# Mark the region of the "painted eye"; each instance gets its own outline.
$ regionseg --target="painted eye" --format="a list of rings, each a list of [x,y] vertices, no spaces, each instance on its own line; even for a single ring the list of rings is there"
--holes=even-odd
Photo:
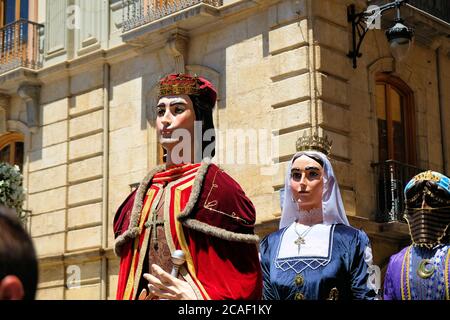
[[[185,108],[183,107],[178,107],[178,105],[175,109],[175,113],[178,114],[180,114],[184,112],[185,110]]]
[[[319,175],[319,173],[315,171],[311,171],[309,174],[309,177],[314,178],[318,177]]]
[[[291,177],[294,181],[299,182],[301,180],[302,176],[303,175],[299,172],[292,172],[291,175]]]
[[[157,108],[157,116],[160,117],[164,116],[165,112],[165,109],[163,108]]]

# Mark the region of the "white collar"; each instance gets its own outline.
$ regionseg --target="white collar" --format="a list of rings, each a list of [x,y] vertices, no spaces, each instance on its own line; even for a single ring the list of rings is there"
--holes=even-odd
[[[317,224],[310,226],[299,224],[297,226],[297,232],[295,229],[297,222],[293,222],[284,232],[281,239],[277,259],[300,257],[309,258],[329,258],[332,246],[332,233],[331,235],[332,225]],[[297,233],[304,234],[305,243],[301,245],[299,253],[298,247],[294,242],[299,238]]]

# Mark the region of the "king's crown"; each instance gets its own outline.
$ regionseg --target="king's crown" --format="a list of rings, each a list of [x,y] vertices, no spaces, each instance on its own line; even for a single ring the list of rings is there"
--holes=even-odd
[[[192,76],[181,74],[174,76],[170,76],[165,78],[160,81],[159,86],[159,96],[174,95],[180,95],[184,94],[189,95],[195,95],[199,93],[200,89],[199,79],[197,75]]]
[[[326,156],[329,156],[331,149],[332,141],[328,140],[327,136],[323,137],[319,137],[317,133],[314,133],[314,135],[307,135],[305,131],[303,136],[299,138],[296,143],[296,147],[297,151],[318,151],[322,153]]]

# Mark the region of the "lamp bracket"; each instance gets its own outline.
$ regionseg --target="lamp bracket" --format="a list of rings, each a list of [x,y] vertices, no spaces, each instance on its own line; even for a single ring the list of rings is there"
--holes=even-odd
[[[369,21],[373,21],[384,12],[388,10],[396,8],[398,9],[405,3],[409,0],[396,0],[394,1],[380,6],[375,10],[367,10],[356,14],[356,8],[354,4],[348,6],[347,10],[347,14],[348,22],[351,22],[352,28],[352,48],[347,55],[352,60],[353,64],[353,68],[357,68],[357,58],[361,57],[360,48],[364,38],[366,34],[370,29],[369,25],[370,25]],[[397,14],[397,19],[399,19],[399,11]]]

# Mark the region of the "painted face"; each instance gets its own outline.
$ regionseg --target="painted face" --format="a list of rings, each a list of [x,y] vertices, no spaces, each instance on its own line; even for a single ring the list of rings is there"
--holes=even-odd
[[[291,170],[291,174],[290,185],[294,200],[299,205],[299,209],[306,210],[321,208],[322,204],[323,180],[323,168],[318,162],[304,155],[302,155],[294,161]]]
[[[160,98],[156,107],[156,112],[157,116],[156,123],[158,138],[162,146],[168,151],[172,149],[181,139],[190,138],[191,147],[193,146],[195,113],[192,101],[188,95],[176,95],[172,96],[167,96]],[[182,131],[177,129],[186,129]],[[187,132],[190,136],[186,136]],[[184,138],[180,138],[181,135]]]

